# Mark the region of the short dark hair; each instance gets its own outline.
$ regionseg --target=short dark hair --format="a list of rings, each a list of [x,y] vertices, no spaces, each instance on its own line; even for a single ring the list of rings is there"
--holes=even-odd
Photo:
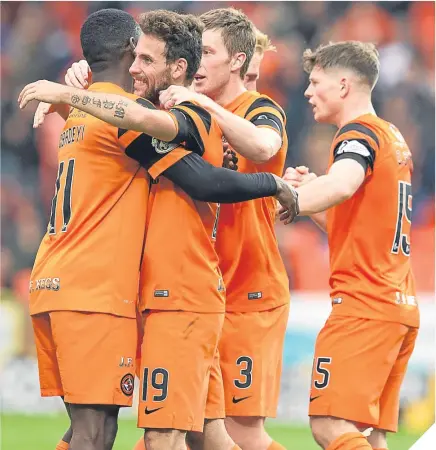
[[[306,49],[303,54],[303,67],[306,73],[310,73],[316,65],[324,70],[338,67],[353,70],[372,90],[378,79],[380,68],[379,54],[375,44],[356,41],[342,41],[340,42],[330,42],[329,44],[321,45],[314,51],[310,49]]]
[[[92,71],[96,73],[105,70],[112,65],[117,64],[126,52],[130,51],[130,41],[133,36],[136,43],[140,34],[140,27],[132,16],[126,12],[112,8],[97,11],[88,16],[81,29],[80,37],[83,54]]]
[[[222,39],[230,57],[240,52],[246,54],[246,59],[240,71],[240,77],[243,79],[248,69],[251,60],[255,51],[256,43],[256,30],[254,25],[242,11],[231,7],[211,10],[201,15],[200,18],[204,25],[205,30],[216,30],[221,31]]]
[[[138,19],[139,24],[143,33],[147,35],[152,35],[165,43],[165,54],[167,65],[183,57],[187,62],[187,66],[186,81],[191,83],[200,65],[202,54],[202,40],[203,24],[198,18],[190,14],[180,14],[173,11],[161,10],[154,10],[140,15]]]

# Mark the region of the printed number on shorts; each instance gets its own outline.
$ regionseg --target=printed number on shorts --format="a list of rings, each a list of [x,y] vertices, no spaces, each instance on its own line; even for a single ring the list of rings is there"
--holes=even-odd
[[[315,388],[320,389],[322,389],[328,386],[330,378],[330,372],[325,366],[330,364],[332,359],[329,357],[317,357],[315,363],[315,367],[316,373],[320,375],[322,377],[320,381],[318,380],[314,380],[314,384]]]
[[[66,172],[64,190],[62,211],[63,213],[63,225],[61,229],[62,232],[66,232],[69,223],[71,219],[71,205],[72,185],[74,176],[75,164],[75,158],[68,160],[68,166]],[[56,222],[56,213],[58,197],[61,187],[61,178],[64,170],[65,162],[61,161],[59,165],[55,188],[55,194],[52,200],[50,216],[48,228],[48,234],[52,235],[56,234],[55,224]]]
[[[149,382],[150,382],[152,388],[153,388],[161,392],[157,395],[153,395],[153,402],[161,402],[167,399],[168,393],[168,388],[169,374],[167,370],[163,368],[157,368],[151,371],[147,368],[144,368],[143,372],[142,393],[142,401],[147,401]]]
[[[253,362],[251,358],[247,356],[240,356],[236,361],[236,365],[241,366],[240,373],[243,379],[235,379],[234,384],[237,388],[242,389],[246,389],[250,387],[252,383],[252,374]]]
[[[410,256],[410,226],[412,218],[412,189],[411,184],[403,181],[399,181],[398,192],[398,211],[395,235],[391,253],[398,254],[401,248],[402,253],[407,256]]]

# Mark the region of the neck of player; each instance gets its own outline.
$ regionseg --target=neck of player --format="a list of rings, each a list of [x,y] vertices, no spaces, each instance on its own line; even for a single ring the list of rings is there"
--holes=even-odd
[[[368,114],[377,115],[371,101],[371,98],[366,95],[357,95],[353,98],[349,98],[348,100],[338,114],[335,121],[336,126],[340,129],[346,124],[352,121],[358,117]]]
[[[127,92],[132,93],[133,91],[133,79],[129,73],[128,69],[121,70],[118,68],[109,68],[105,70],[97,73],[93,73],[93,83],[99,82],[103,82],[112,83],[122,88]]]
[[[230,77],[229,82],[225,85],[211,97],[216,103],[223,107],[228,105],[236,98],[247,90],[244,85],[243,81],[238,74],[232,74]]]

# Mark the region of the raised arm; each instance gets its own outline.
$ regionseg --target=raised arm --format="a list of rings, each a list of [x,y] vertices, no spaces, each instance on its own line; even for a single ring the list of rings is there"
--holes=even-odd
[[[43,80],[25,86],[19,97],[20,108],[25,108],[28,103],[33,100],[38,100],[53,104],[66,104],[90,114],[108,123],[120,128],[142,132],[163,141],[171,141],[177,136],[178,130],[177,126],[171,115],[167,112],[145,108],[134,101],[121,95],[87,91]]]

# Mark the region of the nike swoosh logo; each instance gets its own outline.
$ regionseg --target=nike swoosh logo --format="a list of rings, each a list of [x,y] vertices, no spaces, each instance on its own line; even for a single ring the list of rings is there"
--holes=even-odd
[[[149,410],[147,406],[145,409],[145,413],[146,415],[151,414],[163,408],[163,407],[152,409]]]
[[[244,397],[240,398],[235,398],[234,395],[232,401],[235,405],[236,404],[251,397],[251,396]]]
[[[312,397],[310,398],[310,402],[314,401],[315,400],[320,397],[320,395],[318,396]]]

